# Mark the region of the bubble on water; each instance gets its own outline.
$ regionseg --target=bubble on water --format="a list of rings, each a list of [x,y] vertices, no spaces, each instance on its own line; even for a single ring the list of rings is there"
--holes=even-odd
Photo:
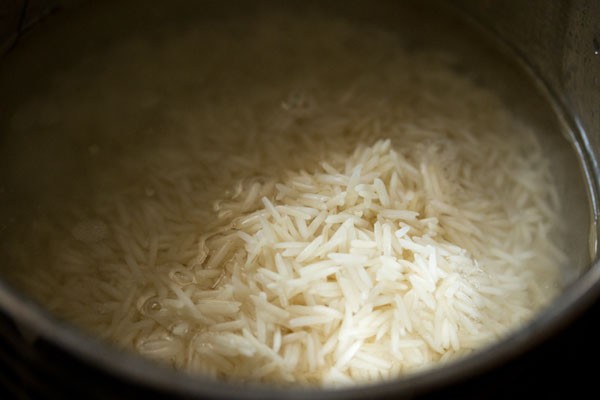
[[[80,221],[72,230],[72,234],[74,238],[80,241],[88,243],[93,243],[98,242],[105,238],[108,232],[108,227],[103,221],[99,220],[92,220]]]
[[[147,298],[143,303],[140,308],[140,312],[145,315],[151,315],[155,314],[160,311],[163,307],[162,304],[158,298],[154,296]]]
[[[598,38],[594,37],[593,40],[593,50],[595,55],[600,55],[600,41]]]

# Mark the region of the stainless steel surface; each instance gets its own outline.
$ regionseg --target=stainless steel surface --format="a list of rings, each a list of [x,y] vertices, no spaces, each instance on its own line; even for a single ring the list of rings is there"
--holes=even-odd
[[[564,116],[571,128],[581,149],[581,156],[588,166],[590,175],[588,176],[590,189],[597,194],[599,166],[597,162],[600,148],[600,3],[593,1],[500,1],[485,1],[459,0],[456,5],[477,24],[487,30],[499,41],[509,48],[540,81],[540,86],[552,96],[560,113]],[[594,220],[598,221],[598,204],[593,204]],[[598,245],[595,239],[592,247],[595,254]]]
[[[544,85],[549,89],[565,109],[576,119],[583,130],[588,133],[591,151],[597,152],[600,147],[600,116],[598,111],[600,103],[600,55],[598,45],[600,38],[600,3],[593,1],[529,1],[525,2],[512,0],[506,1],[482,1],[462,0],[458,2],[462,9],[480,24],[494,33],[520,56],[543,81]]]
[[[283,390],[261,387],[250,389],[232,384],[221,384],[159,368],[141,359],[119,352],[75,331],[71,327],[59,322],[5,282],[0,281],[0,308],[15,325],[7,334],[15,340],[15,346],[34,346],[40,342],[69,354],[77,360],[100,371],[104,384],[113,385],[116,391],[125,382],[139,389],[165,391],[172,395],[188,395],[213,398],[332,398],[373,398],[391,396],[395,398],[412,397],[468,379],[480,373],[497,367],[510,359],[524,354],[574,321],[600,298],[600,266],[595,260],[598,245],[593,241],[590,252],[595,261],[565,292],[558,301],[532,324],[501,342],[472,356],[459,361],[450,368],[440,368],[379,385],[329,391],[318,391],[303,389]],[[579,155],[587,179],[595,239],[598,205],[600,134],[600,1],[557,1],[533,0],[527,1],[459,0],[453,3],[460,12],[515,54],[525,68],[538,79],[538,84],[549,96]],[[14,0],[0,4],[0,52],[12,49],[21,32],[51,10],[59,10],[64,2],[48,0]],[[357,7],[372,6],[376,3],[364,2]],[[585,204],[569,204],[574,207],[589,207]],[[50,352],[45,354],[50,360],[54,353]],[[95,373],[82,368],[81,373]]]

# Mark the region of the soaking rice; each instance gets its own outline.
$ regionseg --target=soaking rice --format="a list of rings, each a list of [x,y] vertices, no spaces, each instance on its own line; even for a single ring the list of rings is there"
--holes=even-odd
[[[186,30],[148,50],[125,41],[102,58],[106,64],[133,67],[199,46],[210,50],[213,59],[181,73],[190,83],[205,73],[221,85],[203,87],[207,97],[175,99],[161,111],[144,109],[141,115],[160,114],[168,134],[151,135],[129,155],[103,162],[100,157],[107,146],[95,144],[89,178],[95,189],[83,200],[71,200],[58,215],[47,214],[33,222],[25,240],[10,249],[21,268],[13,271],[15,281],[59,316],[119,346],[180,369],[223,379],[326,386],[373,382],[392,378],[462,356],[491,343],[526,322],[558,293],[563,253],[555,236],[560,207],[548,160],[534,130],[514,116],[495,95],[452,70],[446,57],[436,53],[409,53],[390,34],[317,19],[310,22],[315,41],[305,40],[305,25],[278,16],[249,32],[242,45],[227,31],[214,26],[208,40],[204,31]],[[241,77],[229,83],[220,78],[231,76],[232,54],[279,54],[289,50],[289,43],[303,43],[294,50],[300,63],[288,66],[289,75],[272,74],[272,80],[258,88]],[[24,112],[40,116],[45,106],[77,111],[78,99],[68,89],[24,107]],[[118,86],[108,72],[96,71],[94,91]],[[81,65],[62,81],[75,86],[87,71]],[[169,88],[173,81],[158,69],[153,88]],[[79,131],[78,118],[71,118],[51,129]],[[149,88],[134,79],[128,102]],[[114,129],[100,111],[91,115],[106,132]],[[285,27],[288,36],[265,35],[265,26]],[[121,130],[134,130],[135,121],[123,117]],[[135,47],[137,57],[127,61],[118,56]],[[35,254],[27,246],[34,241],[44,248]],[[377,46],[358,39],[377,35]],[[353,49],[339,44],[349,40],[357,43]],[[319,54],[334,55],[322,63]],[[339,68],[340,79],[330,73]]]

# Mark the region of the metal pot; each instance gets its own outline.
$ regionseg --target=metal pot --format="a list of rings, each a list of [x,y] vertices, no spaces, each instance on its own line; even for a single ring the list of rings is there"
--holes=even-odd
[[[558,337],[596,304],[600,296],[600,265],[596,262],[600,139],[600,29],[600,3],[592,1],[489,1],[460,0],[450,4],[434,1],[410,6],[386,2],[309,3],[325,12],[349,16],[388,26],[410,22],[414,14],[406,14],[406,9],[414,7],[419,17],[449,22],[450,26],[465,30],[464,38],[471,34],[481,35],[510,60],[508,68],[517,68],[540,93],[537,103],[542,102],[552,110],[562,134],[566,136],[572,147],[564,150],[576,161],[582,178],[580,190],[585,196],[565,194],[569,206],[573,207],[573,269],[582,268],[563,294],[529,324],[497,343],[449,365],[409,375],[391,382],[336,390],[291,389],[287,390],[261,386],[252,387],[221,383],[168,370],[131,355],[123,353],[80,332],[46,312],[43,307],[0,278],[0,360],[6,372],[0,382],[7,390],[36,397],[83,395],[100,398],[151,395],[193,398],[290,398],[405,398],[429,395],[455,395],[492,398],[494,393],[482,393],[477,390],[494,390],[511,378],[507,368],[543,347],[550,339]],[[68,24],[90,12],[98,12],[102,8],[97,5],[88,11],[82,1],[38,0],[18,0],[0,5],[0,51],[6,53],[0,63],[11,63],[13,51],[32,36],[55,24]],[[44,64],[57,69],[86,45],[76,32],[72,37],[71,53],[58,49],[52,35],[46,50],[33,55],[14,80],[18,82],[26,78],[34,82],[44,82]],[[114,24],[102,30],[92,26],[90,33],[95,40],[105,35],[112,41],[123,30],[142,25],[158,17],[123,6],[123,15],[116,15]],[[206,2],[191,8],[196,12],[214,15],[252,10],[255,3],[219,6]],[[497,82],[498,90],[510,99],[512,87]],[[435,39],[431,43],[442,46],[458,44]],[[537,124],[548,123],[543,118],[532,115]],[[27,96],[11,88],[15,96]],[[10,229],[10,221],[6,220],[3,229]],[[435,27],[426,31],[435,37]],[[174,9],[186,2],[174,2]]]

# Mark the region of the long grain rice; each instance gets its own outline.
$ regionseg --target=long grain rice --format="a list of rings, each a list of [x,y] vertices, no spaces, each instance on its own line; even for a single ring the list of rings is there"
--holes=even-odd
[[[101,59],[108,67],[95,70],[94,85],[84,90],[63,90],[24,108],[32,116],[51,104],[77,112],[81,97],[118,89],[111,66],[151,69],[154,87],[134,78],[116,105],[106,104],[87,117],[106,134],[141,131],[136,119],[104,117],[110,111],[122,116],[117,104],[139,101],[136,86],[166,95],[164,110],[139,111],[160,121],[165,129],[140,142],[134,154],[104,163],[99,157],[91,163],[89,179],[96,188],[82,204],[74,200],[61,207],[62,212],[39,219],[22,243],[48,244],[39,257],[31,254],[25,245],[13,247],[21,266],[15,279],[55,313],[116,344],[178,368],[218,378],[318,385],[344,385],[388,379],[470,353],[526,322],[558,292],[559,268],[565,256],[553,236],[560,204],[544,148],[530,127],[516,119],[493,94],[458,74],[435,53],[408,53],[393,36],[377,32],[380,43],[364,43],[371,29],[318,19],[302,23],[277,15],[249,29],[244,40],[219,27],[178,32],[174,39],[136,50],[138,59],[119,56],[129,48],[126,40]],[[150,61],[172,54],[190,54],[177,74],[165,74]],[[74,117],[44,129],[80,132],[88,127]],[[202,93],[168,97],[177,79]],[[249,67],[241,73],[239,59],[269,60],[264,71]],[[90,72],[74,66],[73,77],[63,76],[66,88]],[[296,63],[271,57],[293,51]],[[94,158],[110,147],[109,142],[95,145]],[[194,58],[196,53],[212,54],[212,61]],[[120,120],[119,130],[106,121]]]

